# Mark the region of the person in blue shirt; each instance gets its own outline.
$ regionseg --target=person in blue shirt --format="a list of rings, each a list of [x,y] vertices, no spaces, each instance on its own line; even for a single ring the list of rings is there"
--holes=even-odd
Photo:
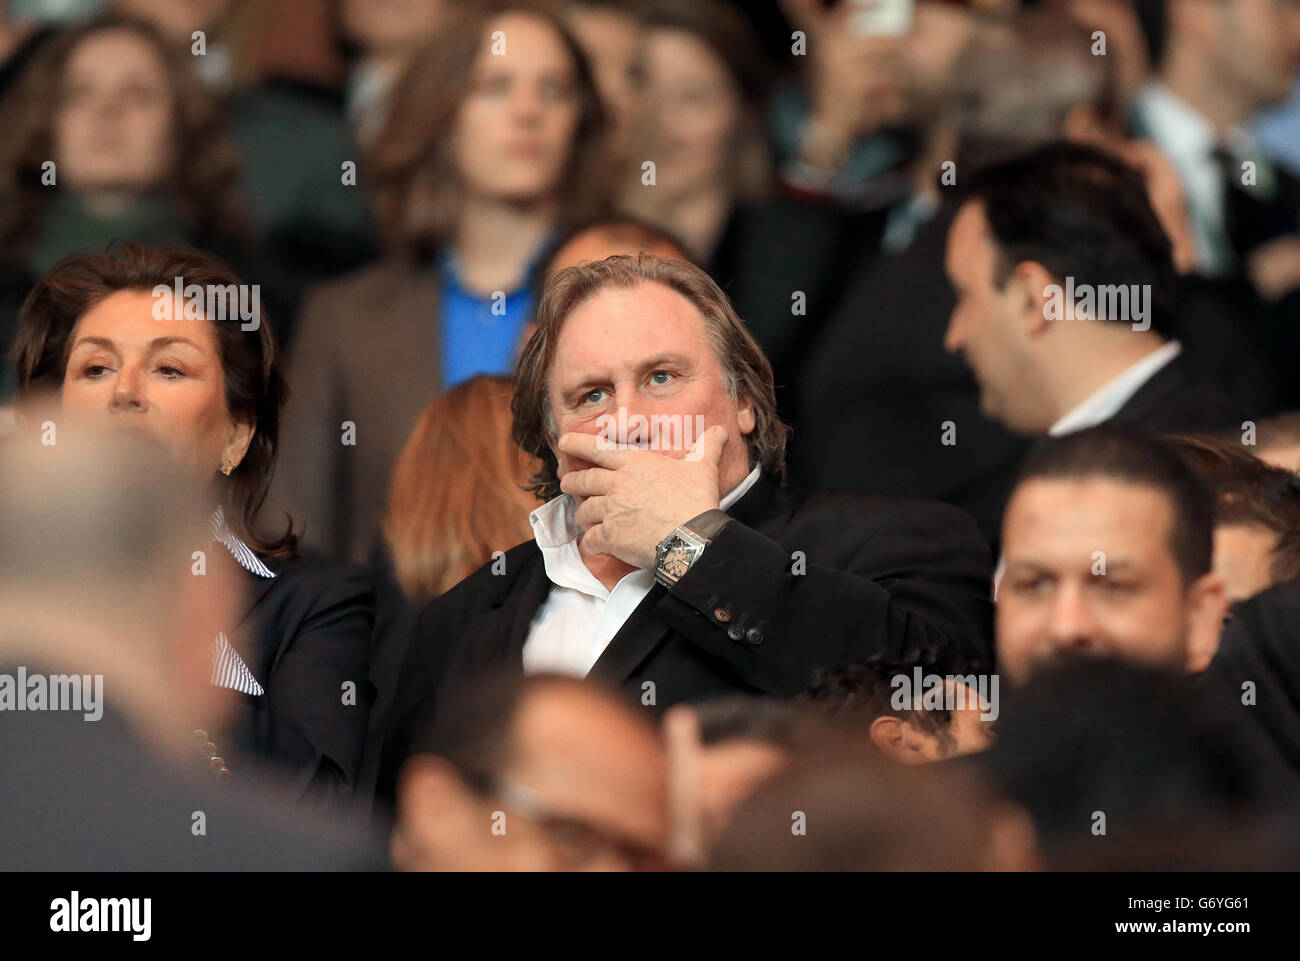
[[[532,309],[531,275],[542,252],[557,233],[602,213],[608,201],[604,111],[583,53],[558,15],[521,0],[497,0],[460,7],[395,87],[384,125],[367,156],[358,182],[370,190],[388,251],[380,262],[308,292],[289,364],[296,391],[286,411],[284,457],[271,502],[305,518],[305,542],[335,556],[364,560],[378,532],[390,468],[426,403],[438,393],[477,374],[509,374]]]

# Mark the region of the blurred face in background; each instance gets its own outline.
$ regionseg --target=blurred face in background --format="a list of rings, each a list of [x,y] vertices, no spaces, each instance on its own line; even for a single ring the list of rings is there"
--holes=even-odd
[[[644,31],[639,21],[630,14],[610,9],[586,9],[575,6],[568,11],[568,21],[590,62],[596,84],[610,120],[610,144],[615,157],[624,158],[633,144],[635,124],[642,113],[645,84],[645,67],[643,53]]]
[[[443,18],[446,0],[344,0],[342,7],[343,26],[346,36],[365,50],[369,56],[381,57],[418,48],[434,34]]]
[[[400,830],[395,838],[394,861],[404,870],[617,871],[661,866],[669,829],[665,753],[654,729],[619,706],[572,689],[540,689],[525,697],[515,718],[510,757],[495,786],[486,793],[471,790],[444,759],[419,754],[408,763],[399,786]]]
[[[949,231],[945,268],[956,299],[943,345],[950,353],[960,353],[979,383],[981,409],[989,416],[1020,432],[1035,433],[1046,429],[1053,419],[1047,414],[1039,391],[1033,389],[1035,367],[1027,348],[1024,312],[1034,304],[1015,283],[1009,281],[1000,288],[994,283],[998,264],[998,252],[980,202],[969,202],[961,208]]]
[[[703,42],[691,34],[680,30],[656,29],[648,32],[646,47],[647,82],[646,103],[653,112],[653,127],[648,131],[647,158],[656,162],[656,189],[671,198],[687,196],[725,186],[729,179],[731,147],[739,132],[743,111],[741,96],[724,62]]]
[[[1208,16],[1196,18],[1211,47],[1204,69],[1221,85],[1236,93],[1245,103],[1260,107],[1284,101],[1290,95],[1292,82],[1300,68],[1300,0],[1218,0],[1205,6],[1207,0],[1195,0],[1200,12]]]
[[[236,466],[243,457],[253,434],[253,425],[234,422],[227,408],[222,363],[216,331],[208,320],[182,320],[181,303],[174,304],[172,321],[153,317],[154,296],[148,291],[120,291],[108,296],[85,312],[70,337],[70,351],[61,392],[62,413],[76,426],[98,430],[121,430],[167,451],[174,460],[187,466],[198,477],[209,477],[229,458]]]
[[[165,180],[172,160],[171,133],[174,117],[174,103],[165,67],[146,40],[129,30],[109,30],[90,36],[73,51],[67,63],[53,127],[54,151],[60,184],[76,191],[144,191]]]
[[[913,30],[904,37],[897,53],[897,81],[901,88],[900,109],[909,117],[922,121],[932,118],[947,101],[954,88],[951,70],[970,39],[972,27],[971,15],[962,6],[944,3],[925,2],[916,3]]]
[[[998,663],[1013,683],[1022,683],[1037,665],[1065,653],[1095,654],[1177,669],[1196,667],[1205,650],[1214,651],[1224,611],[1222,584],[1211,574],[1186,585],[1169,541],[1174,516],[1169,497],[1159,488],[1098,477],[1078,480],[1039,478],[1022,482],[1013,495],[1004,520],[1003,547],[1006,569],[998,590],[996,615]]]
[[[194,30],[209,30],[223,21],[233,5],[233,0],[117,0],[115,7],[123,14],[151,22],[169,39],[184,42],[188,47]]]
[[[523,14],[509,14],[493,22],[473,72],[470,91],[461,106],[453,132],[453,157],[466,190],[481,197],[512,202],[535,202],[557,193],[570,155],[579,119],[580,107],[575,65],[560,35],[545,21]],[[506,52],[494,55],[492,34],[502,34]]]

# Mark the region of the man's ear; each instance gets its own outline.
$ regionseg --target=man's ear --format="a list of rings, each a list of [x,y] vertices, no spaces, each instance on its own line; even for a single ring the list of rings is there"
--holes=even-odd
[[[753,402],[746,398],[742,398],[737,409],[737,416],[741,434],[747,436],[753,432],[756,426],[756,419]]]
[[[921,745],[915,733],[908,724],[899,718],[891,715],[881,715],[871,722],[868,733],[872,742],[881,753],[892,761],[911,764],[924,759],[918,752]]]
[[[1205,671],[1218,649],[1223,623],[1229,604],[1225,582],[1219,574],[1207,573],[1194,582],[1188,592],[1187,669],[1189,673],[1199,673]]]
[[[1050,330],[1055,320],[1064,316],[1064,292],[1051,273],[1036,261],[1023,261],[1016,266],[1006,283],[1005,296],[1010,307],[1016,314],[1026,338],[1036,337]]]

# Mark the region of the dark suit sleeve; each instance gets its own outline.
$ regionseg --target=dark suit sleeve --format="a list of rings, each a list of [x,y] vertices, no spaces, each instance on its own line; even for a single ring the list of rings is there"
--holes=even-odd
[[[356,565],[328,564],[300,578],[295,587],[305,608],[271,671],[267,686],[268,728],[272,756],[294,759],[294,768],[310,775],[308,792],[330,802],[350,799],[357,785],[374,688],[368,677],[369,648],[373,621],[373,592],[368,572]]]
[[[452,593],[433,600],[426,605],[416,619],[398,677],[390,716],[386,724],[377,777],[375,800],[377,809],[391,808],[395,802],[397,781],[402,766],[411,753],[417,733],[432,719],[435,704],[434,697],[445,668],[445,661],[460,632],[447,626],[459,622],[459,592]]]
[[[736,521],[729,522],[683,579],[664,596],[657,613],[706,651],[729,662],[745,680],[761,690],[781,697],[795,694],[812,684],[818,667],[848,664],[882,651],[896,656],[927,645],[991,665],[992,604],[989,598],[991,562],[988,550],[973,521],[960,510],[934,502],[902,502],[872,531],[845,569],[820,565],[815,545],[808,546],[804,573],[791,554],[800,547],[793,537],[787,547]]]

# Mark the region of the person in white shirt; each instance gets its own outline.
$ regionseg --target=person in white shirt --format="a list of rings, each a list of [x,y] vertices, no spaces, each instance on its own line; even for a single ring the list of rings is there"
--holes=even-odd
[[[1273,194],[1281,171],[1274,168],[1248,129],[1258,111],[1286,102],[1300,63],[1300,3],[1292,0],[1180,0],[1163,3],[1165,35],[1155,82],[1140,92],[1133,105],[1133,124],[1139,134],[1155,141],[1174,163],[1182,178],[1196,239],[1199,272],[1212,276],[1236,273],[1239,267],[1241,237],[1234,237],[1242,225],[1232,223],[1230,180],[1240,181],[1247,195],[1264,199]],[[1293,255],[1295,277],[1300,283],[1300,255]]]

